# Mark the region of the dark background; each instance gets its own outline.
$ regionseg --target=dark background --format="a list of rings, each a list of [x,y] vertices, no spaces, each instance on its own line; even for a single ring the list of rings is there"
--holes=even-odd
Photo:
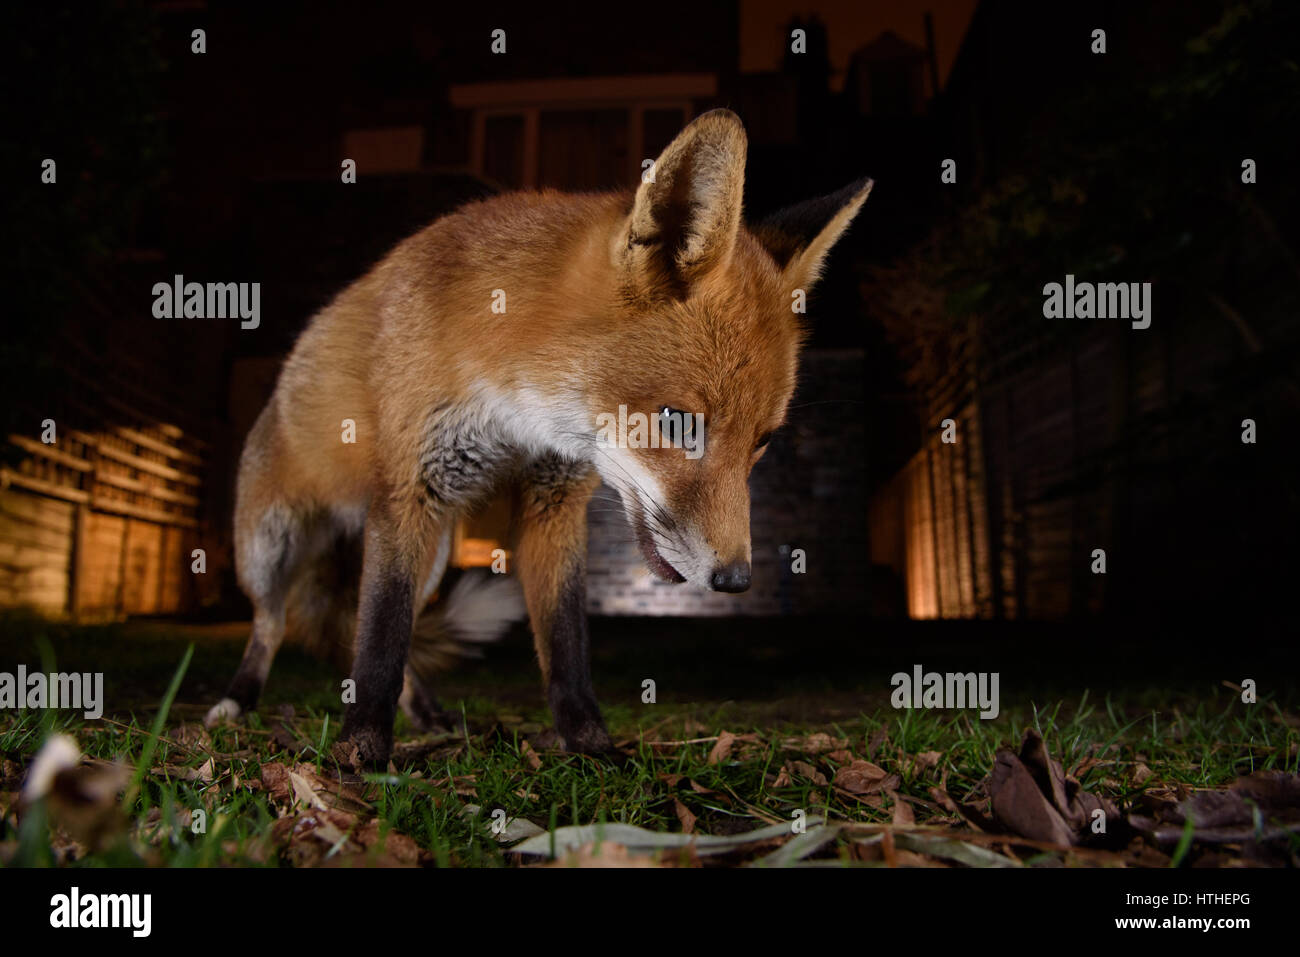
[[[467,199],[521,185],[515,126],[495,124],[484,169],[473,169],[473,111],[454,105],[454,87],[502,81],[711,75],[715,92],[690,99],[692,112],[723,105],[739,112],[751,135],[746,204],[751,217],[871,174],[878,182],[867,208],[835,253],[810,309],[814,348],[859,370],[861,384],[804,400],[838,405],[779,442],[762,467],[789,480],[770,500],[807,488],[806,541],[825,541],[840,572],[812,575],[800,613],[829,608],[848,642],[878,619],[924,616],[992,620],[971,633],[985,646],[1020,647],[1025,630],[995,627],[998,620],[1050,622],[1031,641],[1182,660],[1194,653],[1290,655],[1296,633],[1294,536],[1300,514],[1294,427],[1299,407],[1295,135],[1299,117],[1295,5],[1260,2],[1095,3],[1071,12],[1054,3],[985,2],[898,5],[920,28],[932,7],[946,51],[884,31],[869,9],[738,3],[575,6],[144,3],[22,5],[6,12],[7,324],[0,361],[7,432],[27,435],[87,378],[180,426],[209,448],[196,532],[221,568],[236,453],[282,358],[311,314],[403,237]],[[541,156],[536,186],[626,188],[627,142],[593,110],[571,106],[541,133],[560,153]],[[177,272],[198,280],[262,282],[262,325],[151,319],[149,286]],[[1138,332],[1122,320],[1043,320],[1042,286],[1071,272],[1081,280],[1153,283],[1153,326]],[[419,129],[414,168],[359,173],[356,186],[340,185],[339,162],[356,130]],[[237,613],[228,572],[186,604]],[[952,416],[981,441],[953,450],[936,443],[940,420]],[[680,125],[665,115],[646,119],[644,153],[650,158]],[[793,26],[809,30],[807,55],[779,54]],[[58,188],[39,184],[40,160],[58,156]],[[1107,576],[1088,571],[1092,548],[1107,549]],[[745,32],[757,10],[784,31]],[[508,54],[490,54],[491,30],[507,30]],[[1241,419],[1257,421],[1258,444],[1241,444]],[[192,28],[206,29],[208,53],[190,53]],[[939,182],[942,159],[957,160],[957,183]],[[1257,161],[1258,183],[1241,184],[1244,157]],[[1089,52],[1095,27],[1107,30],[1107,53]],[[853,56],[832,58],[847,32]]]

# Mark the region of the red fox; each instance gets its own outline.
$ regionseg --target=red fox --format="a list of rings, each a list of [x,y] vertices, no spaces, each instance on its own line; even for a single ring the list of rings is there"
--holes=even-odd
[[[751,584],[748,475],[786,415],[804,331],[794,306],[816,281],[828,251],[852,221],[873,187],[869,179],[787,210],[750,229],[741,222],[747,135],[734,112],[714,109],[690,122],[659,157],[634,193],[567,195],[551,191],[505,194],[465,206],[408,238],[314,317],[289,356],[270,400],[247,439],[239,470],[234,524],[237,578],[255,606],[251,636],[226,698],[208,713],[209,724],[253,708],[289,620],[308,630],[342,619],[354,637],[354,701],[347,704],[338,752],[355,767],[387,764],[399,698],[419,716],[431,700],[422,676],[409,666],[415,617],[443,577],[456,518],[509,482],[516,506],[515,560],[556,731],[569,751],[602,752],[613,747],[592,689],[585,608],[586,508],[601,479],[617,492],[649,570],[661,579],[737,593]],[[629,410],[652,419],[663,441],[608,441],[597,425]],[[311,572],[323,561],[350,555],[360,571],[355,615],[344,589]],[[478,627],[491,634],[514,613],[507,609]],[[467,627],[448,614],[448,628]]]

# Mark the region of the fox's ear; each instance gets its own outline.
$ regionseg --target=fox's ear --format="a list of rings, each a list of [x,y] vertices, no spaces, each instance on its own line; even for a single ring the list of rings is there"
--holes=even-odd
[[[807,289],[817,282],[828,252],[848,227],[866,200],[874,184],[870,178],[863,178],[832,194],[800,203],[782,210],[764,219],[751,230],[773,257],[793,287]]]
[[[679,292],[729,259],[740,227],[747,139],[740,119],[731,111],[719,109],[702,114],[683,129],[653,164],[652,181],[641,182],[616,252],[639,286],[675,288]]]

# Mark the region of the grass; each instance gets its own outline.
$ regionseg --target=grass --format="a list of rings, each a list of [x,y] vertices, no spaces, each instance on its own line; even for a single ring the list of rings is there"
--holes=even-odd
[[[203,628],[166,623],[78,628],[10,618],[0,630],[0,672],[21,661],[50,670],[105,671],[109,708],[98,722],[70,712],[0,711],[0,856],[11,864],[148,865],[164,866],[421,863],[442,866],[515,866],[522,862],[487,827],[494,810],[544,828],[616,822],[655,831],[734,836],[805,812],[841,826],[805,863],[952,863],[953,858],[897,850],[880,836],[911,817],[917,829],[940,828],[1028,864],[1187,864],[1197,857],[1189,839],[1175,848],[1123,847],[1078,853],[974,833],[947,801],[987,806],[986,783],[999,748],[1017,747],[1026,728],[1035,728],[1081,787],[1131,810],[1156,797],[1174,801],[1194,789],[1222,788],[1254,770],[1297,772],[1300,732],[1293,689],[1284,688],[1251,705],[1209,678],[1082,689],[1025,688],[1005,695],[999,718],[981,721],[973,711],[894,710],[888,703],[890,669],[866,662],[854,681],[812,657],[801,670],[764,652],[768,638],[751,634],[713,648],[708,660],[727,662],[727,674],[706,675],[695,626],[673,624],[677,639],[648,651],[639,634],[609,639],[593,666],[608,726],[626,755],[620,764],[545,748],[549,720],[525,639],[516,638],[447,678],[442,703],[463,713],[465,726],[449,734],[419,735],[399,716],[390,772],[354,779],[341,775],[329,751],[339,726],[338,674],[290,649],[282,651],[261,709],[238,725],[203,731],[197,721],[239,659],[243,629]],[[15,806],[24,773],[43,742],[55,731],[72,736],[89,758],[125,762],[133,771],[112,836],[89,841],[46,829],[40,804],[16,820]],[[889,776],[885,787],[854,793],[836,776],[854,761],[867,761]],[[706,863],[750,863],[779,847],[780,841],[738,848]],[[646,674],[658,682],[660,702],[643,705],[639,693]],[[666,624],[605,623],[596,632],[651,630]],[[723,731],[736,736],[725,756],[713,755]],[[688,850],[665,856],[668,863],[697,863]],[[206,813],[206,829],[196,834],[190,811]],[[292,788],[283,770],[298,769]]]

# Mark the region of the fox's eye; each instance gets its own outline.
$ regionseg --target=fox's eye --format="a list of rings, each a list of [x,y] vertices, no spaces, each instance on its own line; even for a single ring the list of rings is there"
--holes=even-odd
[[[659,415],[660,433],[673,445],[680,447],[690,447],[698,443],[701,437],[698,433],[696,417],[690,413],[667,406],[662,406]]]
[[[770,431],[759,436],[753,451],[756,453],[760,451],[768,445],[774,433]]]

